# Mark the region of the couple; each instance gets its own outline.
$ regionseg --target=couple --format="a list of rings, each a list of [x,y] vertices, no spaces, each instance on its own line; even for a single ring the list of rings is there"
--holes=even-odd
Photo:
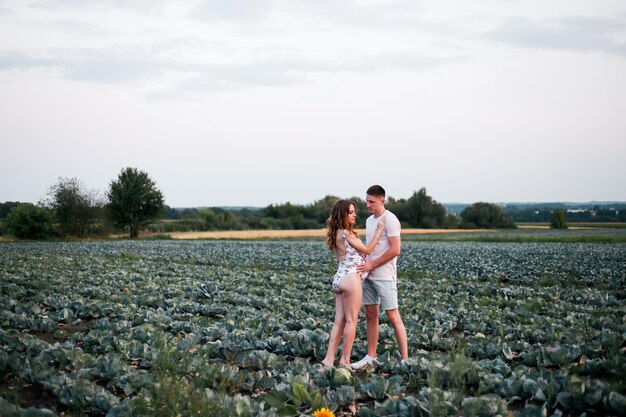
[[[372,214],[366,221],[366,246],[362,243],[353,228],[356,222],[356,206],[351,200],[340,200],[334,203],[327,224],[327,245],[334,253],[339,264],[338,270],[333,280],[332,287],[336,295],[335,319],[331,332],[327,354],[321,364],[326,368],[332,368],[342,335],[343,345],[339,366],[351,370],[378,363],[376,352],[379,334],[379,313],[381,308],[386,312],[395,333],[402,361],[408,359],[408,344],[406,331],[398,310],[396,261],[401,249],[400,231],[401,227],[397,217],[385,208],[385,191],[380,185],[373,185],[366,192],[366,209]],[[362,302],[365,306],[367,329],[367,355],[359,361],[351,364],[350,360],[359,312]],[[365,260],[364,254],[370,255]]]

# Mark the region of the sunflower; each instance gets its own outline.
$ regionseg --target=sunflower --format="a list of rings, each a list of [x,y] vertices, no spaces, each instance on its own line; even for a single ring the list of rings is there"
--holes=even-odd
[[[326,408],[321,408],[312,413],[314,417],[336,417],[334,413],[330,410]]]

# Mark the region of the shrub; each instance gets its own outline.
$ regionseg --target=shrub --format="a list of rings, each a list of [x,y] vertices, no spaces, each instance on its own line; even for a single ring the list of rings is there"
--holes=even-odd
[[[60,177],[58,182],[50,187],[47,193],[47,197],[44,203],[46,207],[52,210],[55,215],[56,221],[60,235],[65,236],[71,236],[84,237],[91,234],[104,234],[102,210],[104,203],[96,191],[88,190],[78,178],[64,178]]]
[[[561,209],[556,209],[555,211],[554,209],[552,216],[550,226],[553,229],[566,229],[568,228],[565,210]]]
[[[511,218],[505,217],[502,208],[496,204],[483,202],[477,202],[465,208],[460,214],[465,227],[469,228],[468,225],[472,224],[479,228],[514,228],[516,227]]]
[[[17,239],[46,239],[52,235],[52,216],[50,212],[40,207],[28,203],[24,203],[13,208],[9,213],[6,220],[6,227]]]

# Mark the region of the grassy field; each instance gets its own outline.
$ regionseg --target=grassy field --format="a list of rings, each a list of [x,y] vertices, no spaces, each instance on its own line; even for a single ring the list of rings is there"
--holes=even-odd
[[[548,223],[517,223],[518,229],[428,229],[406,228],[402,229],[402,238],[407,240],[460,241],[509,242],[603,242],[611,243],[626,242],[626,223],[587,223],[569,223],[569,228],[565,230],[554,230],[550,228]],[[148,239],[163,239],[186,240],[211,239],[233,239],[237,240],[260,239],[323,239],[326,233],[326,229],[307,229],[305,230],[241,230],[219,231],[181,232],[162,233],[142,232],[139,238]],[[13,242],[17,240],[10,236],[0,235],[0,242]],[[126,239],[128,234],[114,234],[109,239]],[[359,236],[364,239],[365,229],[356,229]],[[85,240],[103,240],[96,238],[84,239]],[[65,241],[69,239],[59,239]]]
[[[617,223],[615,227],[591,227],[586,224],[576,225],[564,230],[555,230],[544,224],[526,224],[516,229],[487,230],[483,229],[413,229],[407,228],[402,230],[402,239],[406,241],[463,241],[486,242],[569,242],[609,243],[626,242],[626,228]],[[237,231],[217,231],[172,233],[166,236],[176,240],[215,239],[295,239],[307,238],[323,239],[326,233],[325,229],[315,229],[313,230],[259,230]],[[358,229],[359,236],[364,237],[365,233],[364,229]]]
[[[403,319],[408,332],[411,361],[401,365],[391,324],[382,316],[378,352],[381,365],[346,377],[335,370],[319,372],[319,362],[324,356],[334,312],[334,296],[329,287],[337,264],[320,237],[301,239],[116,240],[92,242],[36,242],[0,243],[0,416],[55,416],[97,417],[234,415],[239,416],[311,416],[313,411],[326,406],[340,416],[432,416],[539,417],[544,416],[593,417],[626,415],[626,300],[626,244],[541,242],[513,243],[447,241],[405,241],[398,262],[398,289]],[[365,355],[365,318],[360,314],[353,360]]]
[[[594,229],[611,228],[626,228],[626,222],[568,222],[569,229],[590,228]],[[549,229],[549,223],[545,222],[529,222],[525,223],[517,223],[518,228],[522,228],[533,227]]]
[[[308,229],[306,230],[254,230],[232,231],[216,231],[194,232],[182,232],[168,234],[174,239],[253,239],[276,238],[293,238],[316,237],[322,238],[326,236],[326,229]],[[462,233],[466,234],[479,233],[489,233],[489,230],[446,229],[402,229],[402,235],[439,234]],[[356,229],[357,233],[362,237],[366,234],[364,229]]]

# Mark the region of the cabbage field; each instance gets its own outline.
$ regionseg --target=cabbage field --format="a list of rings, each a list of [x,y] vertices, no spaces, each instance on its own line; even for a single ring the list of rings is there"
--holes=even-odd
[[[405,241],[398,264],[400,308],[409,337],[410,362],[401,365],[392,329],[382,315],[379,350],[380,366],[346,375],[335,370],[319,372],[334,314],[334,295],[330,288],[335,259],[320,240],[180,241],[141,241],[0,243],[0,416],[68,416],[299,416],[327,406],[338,416],[626,416],[626,243],[516,243]],[[353,354],[355,361],[365,354],[365,324],[362,312]]]

